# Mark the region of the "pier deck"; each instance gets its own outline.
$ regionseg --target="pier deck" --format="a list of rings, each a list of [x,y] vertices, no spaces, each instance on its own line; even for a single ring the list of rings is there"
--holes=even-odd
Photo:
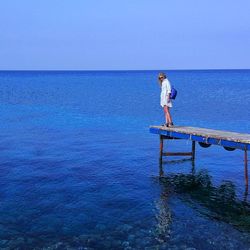
[[[202,128],[183,126],[166,127],[164,126],[150,126],[150,132],[156,134],[160,135],[160,164],[162,164],[162,156],[191,156],[191,159],[194,163],[195,157],[195,150],[196,142],[198,142],[202,147],[206,148],[213,145],[223,146],[226,150],[231,151],[236,149],[240,149],[244,151],[245,180],[248,188],[248,158],[247,153],[250,149],[250,134],[246,134],[226,131]],[[174,139],[184,139],[192,141],[192,152],[163,152],[163,143],[165,139],[173,140]]]
[[[250,134],[245,134],[233,132],[217,130],[202,128],[179,126],[169,127],[171,128],[160,126],[150,126],[150,132],[156,134],[182,139],[187,139],[195,141],[200,142],[228,147],[236,148],[245,150],[250,150]]]

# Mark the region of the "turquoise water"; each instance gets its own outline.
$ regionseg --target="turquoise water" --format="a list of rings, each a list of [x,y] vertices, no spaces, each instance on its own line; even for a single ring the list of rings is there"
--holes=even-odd
[[[250,249],[250,211],[249,196],[245,194],[243,152],[239,150],[229,152],[220,147],[213,146],[207,149],[197,147],[197,158],[194,168],[190,161],[165,161],[162,170],[158,164],[159,137],[149,133],[148,125],[164,123],[163,116],[159,101],[160,90],[156,79],[158,71],[40,72],[10,72],[0,72],[0,105],[1,109],[0,124],[0,188],[0,249],[202,249]],[[236,70],[234,71],[168,71],[169,79],[179,92],[172,111],[175,124],[227,130],[250,133],[250,70]],[[184,140],[165,144],[173,150],[183,151],[191,149],[191,143]]]

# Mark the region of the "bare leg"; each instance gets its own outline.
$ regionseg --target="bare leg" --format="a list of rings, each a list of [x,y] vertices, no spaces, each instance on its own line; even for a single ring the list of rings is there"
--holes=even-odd
[[[170,112],[169,107],[165,105],[164,108],[164,112],[167,125],[168,124],[172,124],[172,118]]]
[[[164,112],[166,124],[169,124],[169,118],[167,114],[167,108],[168,110],[167,106],[164,106],[163,110],[164,108]]]

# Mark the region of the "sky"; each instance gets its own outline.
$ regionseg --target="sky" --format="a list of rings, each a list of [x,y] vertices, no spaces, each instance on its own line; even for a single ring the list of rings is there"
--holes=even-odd
[[[250,0],[244,0],[148,0],[55,0],[0,0],[0,70],[129,70],[180,69],[250,69]]]

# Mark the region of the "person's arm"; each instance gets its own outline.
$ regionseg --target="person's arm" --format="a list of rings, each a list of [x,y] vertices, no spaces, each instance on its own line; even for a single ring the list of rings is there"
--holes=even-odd
[[[168,79],[166,79],[167,93],[166,92],[167,102],[170,102],[171,88],[170,81],[169,83]]]
[[[169,104],[170,100],[170,94],[171,96],[170,92],[167,97],[167,101]]]

